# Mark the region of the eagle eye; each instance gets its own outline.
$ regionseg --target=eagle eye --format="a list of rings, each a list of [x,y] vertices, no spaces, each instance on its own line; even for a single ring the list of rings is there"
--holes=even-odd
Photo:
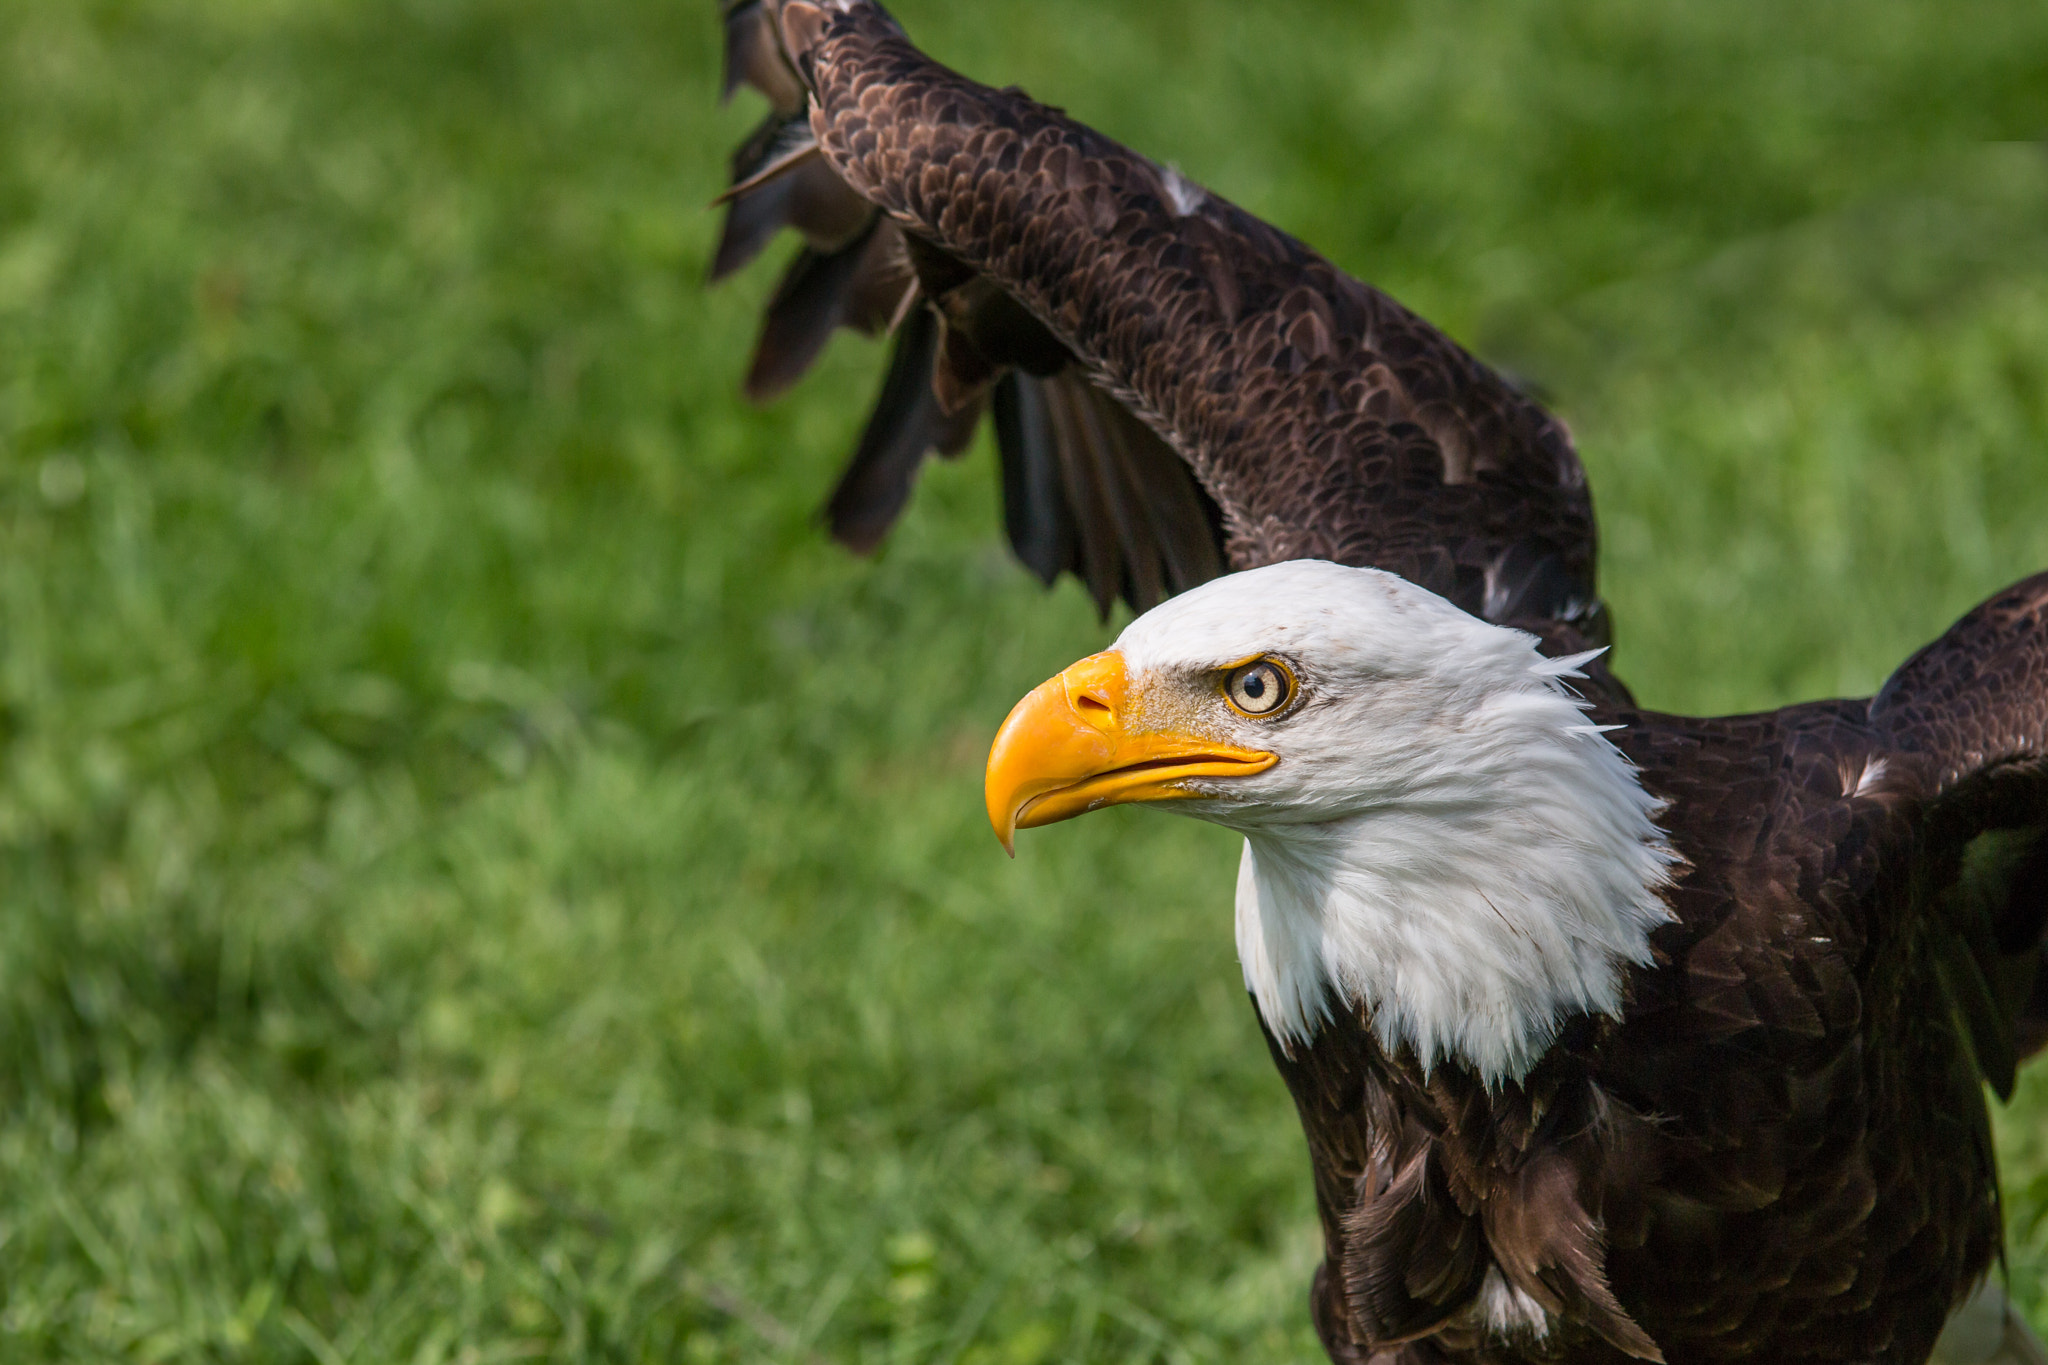
[[[1290,701],[1295,691],[1295,682],[1290,670],[1277,659],[1261,658],[1236,667],[1229,673],[1225,690],[1228,701],[1240,713],[1253,717],[1273,715]]]

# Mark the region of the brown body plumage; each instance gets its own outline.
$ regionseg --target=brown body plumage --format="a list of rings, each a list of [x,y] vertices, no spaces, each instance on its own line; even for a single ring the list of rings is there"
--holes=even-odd
[[[1309,1138],[1328,1254],[1312,1291],[1317,1327],[1336,1361],[1916,1362],[1997,1257],[2001,1232],[1982,1081],[2006,1093],[2018,1061],[2048,1038],[2048,975],[2039,972],[2048,868],[2048,574],[1987,602],[1901,669],[1876,699],[1814,703],[1759,716],[1698,720],[1645,712],[1597,665],[1584,690],[1655,796],[1683,868],[1652,967],[1632,970],[1625,1017],[1576,1020],[1526,1078],[1491,1088],[1463,1069],[1385,1053],[1364,1019],[1342,1017],[1294,1055],[1273,1047]],[[808,242],[774,299],[748,389],[764,398],[795,380],[836,325],[895,335],[895,357],[873,420],[828,511],[836,534],[859,549],[880,541],[927,452],[963,450],[984,410],[995,415],[1011,543],[1041,577],[1077,572],[1104,607],[1119,593],[1139,609],[1223,571],[1310,557],[1390,570],[1488,620],[1531,630],[1556,654],[1605,643],[1590,497],[1562,425],[1429,325],[1280,232],[1018,92],[987,89],[930,62],[870,0],[743,0],[725,7],[732,74],[767,94],[776,110],[735,162],[736,186],[715,274],[738,268],[785,224]],[[1544,1311],[1546,1335],[1488,1324],[1502,1285]]]

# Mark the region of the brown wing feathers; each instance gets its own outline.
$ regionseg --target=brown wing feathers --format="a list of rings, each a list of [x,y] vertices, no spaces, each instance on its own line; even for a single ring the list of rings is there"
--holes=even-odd
[[[1899,669],[1870,704],[1870,715],[1901,770],[1892,780],[1927,792],[1921,876],[1966,948],[1939,964],[1987,1080],[2002,1094],[2010,1093],[2018,1061],[2048,1043],[2048,946],[2042,941],[2048,928],[2048,573],[2017,583],[1975,609]]]
[[[749,263],[783,227],[795,228],[805,240],[770,301],[744,390],[754,402],[774,399],[807,372],[838,328],[894,336],[892,359],[866,429],[825,511],[833,536],[860,553],[875,550],[905,506],[927,454],[958,455],[968,447],[983,412],[994,406],[1008,536],[1019,558],[1047,584],[1068,571],[1083,579],[1102,613],[1120,596],[1138,611],[1223,571],[1221,514],[1174,451],[1086,378],[1062,342],[1003,289],[851,190],[820,149],[805,109],[805,91],[781,48],[771,4],[746,0],[726,6],[727,93],[745,84],[765,93],[774,108],[733,159],[726,219],[710,277],[718,280]]]
[[[803,109],[806,97],[801,81],[785,59],[772,14],[762,0],[720,0],[725,36],[723,96],[728,101],[743,83],[763,93],[778,112],[786,117]]]
[[[1592,514],[1578,462],[1562,426],[1422,320],[1339,271],[1300,243],[1024,95],[981,87],[923,58],[879,8],[863,0],[782,0],[785,41],[813,94],[812,123],[823,152],[848,183],[938,250],[991,279],[1073,354],[1096,386],[1125,404],[1190,463],[1223,512],[1233,567],[1308,555],[1388,568],[1483,613],[1490,603],[1531,622],[1580,621],[1597,634]]]
[[[1951,629],[1899,668],[1871,704],[1871,715],[1900,753],[1924,757],[1935,765],[1934,779],[1941,792],[1951,791],[1972,775],[1994,766],[2048,761],[2048,572],[2020,581],[1967,614]]]
[[[884,385],[861,441],[825,511],[834,536],[859,553],[876,549],[909,498],[918,466],[930,450],[956,455],[968,445],[980,414],[978,408],[948,416],[933,391],[931,377],[939,342],[939,323],[930,313],[920,310],[902,325]]]
[[[807,90],[816,157],[791,134],[756,134],[761,149],[741,159],[720,266],[745,258],[779,221],[804,229],[813,252],[828,254],[843,202],[813,183],[821,163],[898,234],[927,306],[943,318],[931,379],[942,409],[961,411],[1012,373],[1029,377],[1000,394],[1005,491],[1035,499],[1007,516],[1017,553],[1043,577],[1074,570],[1102,603],[1119,593],[1141,608],[1220,569],[1309,555],[1390,569],[1492,618],[1601,638],[1591,508],[1575,453],[1562,426],[1422,320],[1335,269],[1300,243],[1018,92],[984,88],[928,61],[869,0],[750,0],[726,12],[734,79],[761,88],[789,122],[791,79]],[[833,323],[824,297],[865,277],[853,268],[841,280],[805,258],[777,300],[795,325],[766,332],[757,376],[783,384],[811,361]],[[876,507],[861,523],[886,525],[897,509]]]

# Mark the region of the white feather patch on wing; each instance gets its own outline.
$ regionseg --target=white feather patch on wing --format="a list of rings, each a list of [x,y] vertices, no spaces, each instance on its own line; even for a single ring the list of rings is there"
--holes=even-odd
[[[1187,179],[1176,165],[1169,164],[1162,168],[1160,177],[1169,207],[1176,217],[1188,217],[1199,210],[1207,198],[1207,193],[1202,187]]]

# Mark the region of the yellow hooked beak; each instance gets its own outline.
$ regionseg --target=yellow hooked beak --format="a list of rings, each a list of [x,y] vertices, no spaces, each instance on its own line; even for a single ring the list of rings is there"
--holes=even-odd
[[[1188,735],[1129,729],[1129,680],[1122,655],[1107,651],[1084,659],[1036,688],[1014,708],[992,744],[985,785],[988,814],[999,839],[1014,857],[1014,831],[1056,823],[1108,805],[1202,796],[1184,785],[1189,778],[1253,775],[1275,765],[1279,756]]]

